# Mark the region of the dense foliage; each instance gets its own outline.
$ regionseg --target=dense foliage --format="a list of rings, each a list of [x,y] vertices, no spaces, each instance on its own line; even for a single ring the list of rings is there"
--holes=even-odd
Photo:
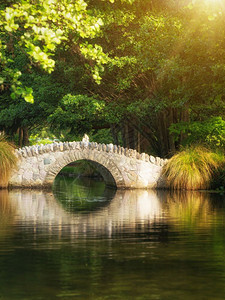
[[[1,41],[0,48],[1,61],[0,90],[0,129],[12,137],[20,146],[29,143],[29,135],[36,136],[39,131],[42,136],[54,138],[75,139],[85,133],[90,133],[92,137],[102,137],[106,140],[163,157],[169,157],[183,145],[201,143],[211,148],[224,149],[225,65],[225,28],[224,9],[219,1],[192,0],[173,0],[169,1],[153,0],[110,0],[100,1],[92,0],[82,1],[31,0],[17,1],[8,0],[0,6],[1,11],[0,32]]]

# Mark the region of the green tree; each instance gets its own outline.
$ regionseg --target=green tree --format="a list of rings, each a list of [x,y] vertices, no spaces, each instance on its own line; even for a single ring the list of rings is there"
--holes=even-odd
[[[83,95],[72,95],[68,94],[63,97],[55,111],[49,116],[49,121],[52,126],[52,130],[62,131],[67,132],[67,138],[70,139],[70,136],[80,135],[81,136],[85,133],[90,131],[94,128],[99,128],[104,127],[105,120],[104,111],[105,104],[104,101],[97,100],[95,97],[90,97]]]
[[[189,146],[195,144],[200,144],[204,145],[209,148],[215,150],[213,151],[220,150],[225,151],[225,121],[220,117],[212,117],[203,121],[183,122],[171,125],[170,130],[171,134],[173,135],[175,140],[178,140],[183,133],[184,137],[182,142],[182,146]]]
[[[170,126],[175,123],[201,120],[205,120],[211,116],[224,116],[224,101],[225,97],[224,82],[225,58],[224,47],[224,24],[223,12],[220,7],[209,7],[199,0],[194,4],[189,1],[172,1],[169,6],[161,3],[150,6],[150,1],[135,1],[135,8],[131,7],[130,14],[134,15],[126,25],[122,24],[119,29],[118,45],[114,41],[112,52],[121,56],[129,55],[130,63],[121,68],[110,69],[103,78],[102,83],[98,88],[98,94],[109,103],[113,103],[115,110],[121,112],[122,106],[122,117],[118,123],[125,131],[128,141],[125,146],[132,146],[131,140],[134,136],[133,131],[139,132],[146,143],[144,150],[163,156],[170,154],[177,150],[184,136],[180,135],[179,139],[174,140],[169,131]],[[113,33],[108,30],[109,34],[113,39]],[[151,9],[143,9],[144,6]]]
[[[25,1],[19,1],[14,4],[9,3],[10,5],[2,8],[0,12],[0,36],[1,40],[0,45],[0,60],[1,73],[0,82],[2,90],[10,88],[11,92],[11,96],[13,99],[21,97],[29,102],[33,101],[32,89],[24,84],[21,79],[21,75],[25,72],[32,72],[32,67],[39,67],[48,72],[52,72],[55,66],[54,55],[58,46],[63,43],[66,45],[77,47],[77,51],[86,58],[92,61],[91,71],[96,82],[100,82],[100,77],[99,73],[103,65],[110,61],[108,55],[104,54],[101,45],[88,43],[99,33],[102,20],[94,10],[88,9],[88,5],[85,1],[81,0],[75,2],[68,0],[64,1],[48,0],[31,1],[27,0]],[[16,53],[24,53],[27,60],[23,67],[19,68],[15,61]]]
[[[71,6],[72,1],[25,1],[17,1],[15,5],[10,1],[2,8],[1,17],[1,84],[2,94],[1,107],[10,118],[9,105],[20,114],[26,110],[16,109],[22,98],[30,102],[35,97],[35,106],[28,106],[34,116],[38,112],[38,118],[31,118],[28,114],[20,118],[22,123],[30,120],[30,129],[42,125],[47,126],[57,119],[58,127],[64,127],[68,131],[79,133],[93,129],[95,125],[111,129],[115,144],[122,136],[123,146],[163,156],[170,156],[184,142],[187,136],[182,132],[174,139],[169,130],[173,125],[185,122],[206,122],[211,116],[224,117],[225,83],[225,52],[224,12],[221,7],[208,4],[204,1],[174,0],[166,2],[162,0],[108,1],[90,0],[86,2],[80,1]],[[102,103],[101,113],[92,110],[92,106],[95,101]],[[0,126],[11,123],[2,117],[3,112],[0,116]],[[65,99],[74,99],[70,104],[65,104]],[[87,106],[86,111],[80,104]],[[21,127],[19,120],[16,127]],[[9,100],[10,94],[14,101]],[[46,71],[52,73],[46,75]]]

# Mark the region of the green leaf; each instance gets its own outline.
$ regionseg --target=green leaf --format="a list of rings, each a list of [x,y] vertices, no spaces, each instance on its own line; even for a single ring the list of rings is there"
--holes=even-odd
[[[14,92],[10,94],[11,97],[14,101],[16,98],[16,94]]]
[[[25,101],[29,103],[34,103],[34,99],[32,94],[27,94],[29,95],[24,96]]]

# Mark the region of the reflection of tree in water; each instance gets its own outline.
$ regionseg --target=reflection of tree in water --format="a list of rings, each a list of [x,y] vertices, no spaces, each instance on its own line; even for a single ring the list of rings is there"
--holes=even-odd
[[[167,198],[167,204],[169,215],[180,223],[191,228],[195,228],[200,226],[200,224],[205,224],[209,222],[205,222],[207,219],[208,213],[210,209],[209,194],[204,194],[197,192],[181,192],[177,193],[175,192],[170,194]]]
[[[4,190],[0,190],[0,238],[4,237],[2,236],[7,236],[10,232],[9,227],[12,227],[14,220],[16,209],[9,200],[9,193],[7,189],[2,189]]]
[[[213,221],[221,215],[220,208],[224,208],[225,204],[225,199],[215,194],[207,192],[189,191],[165,191],[159,193],[161,198],[165,200],[164,209],[167,213],[168,219],[170,224],[178,225],[178,224],[190,229],[191,230],[196,230],[204,228],[211,227],[213,223]]]
[[[39,279],[43,280],[35,291],[36,296],[40,287],[51,286],[53,280],[57,281],[54,291],[62,286],[67,288],[58,295],[64,298],[72,292],[77,292],[80,287],[87,293],[80,298],[89,300],[90,290],[97,296],[100,291],[103,299],[113,294],[118,289],[116,300],[120,298],[122,288],[127,287],[126,294],[121,295],[121,299],[126,299],[129,291],[131,300],[137,288],[146,289],[140,292],[144,299],[148,299],[149,295],[162,295],[162,299],[168,298],[168,290],[171,290],[171,300],[174,296],[174,291],[179,290],[178,298],[183,299],[184,290],[191,291],[185,299],[190,299],[194,293],[198,293],[195,299],[200,298],[202,290],[209,284],[220,283],[216,286],[215,293],[219,286],[224,292],[224,223],[222,219],[225,215],[221,199],[216,199],[207,193],[185,193],[181,194],[162,191],[139,190],[117,191],[114,198],[107,205],[87,214],[71,213],[64,210],[53,194],[42,191],[14,190],[9,192],[9,198],[5,204],[5,210],[10,212],[10,206],[15,208],[17,227],[16,235],[20,234],[24,249],[24,261],[17,257],[22,251],[11,252],[12,261],[22,280],[32,287]],[[9,285],[9,276],[14,286],[17,279],[14,272],[9,269],[5,280],[1,280],[1,286]],[[28,261],[32,270],[32,277],[27,271]],[[32,255],[27,256],[27,250],[32,247]],[[49,264],[52,272],[48,273]],[[212,222],[216,217],[218,222]],[[41,266],[35,261],[41,261]],[[17,286],[22,286],[19,280]],[[16,239],[16,248],[19,243]]]
[[[60,235],[64,233],[73,237],[90,235],[88,236],[108,235],[106,236],[119,235],[134,234],[147,239],[158,238],[162,238],[170,228],[179,231],[183,228],[187,231],[188,230],[196,231],[200,228],[204,230],[214,226],[214,220],[224,217],[224,211],[217,207],[216,202],[220,207],[220,202],[212,201],[211,196],[207,193],[187,193],[179,194],[160,191],[142,190],[117,190],[113,199],[102,204],[97,208],[88,209],[86,214],[82,214],[78,211],[64,209],[61,201],[57,201],[52,193],[40,191],[16,191],[14,190],[9,192],[10,198],[10,204],[16,208],[16,221],[22,223],[28,223],[40,230],[47,230]],[[64,194],[60,196],[70,200],[70,196],[74,197],[72,188],[68,195]],[[79,192],[85,198],[87,194]]]
[[[88,178],[79,178],[81,177],[71,178],[65,177],[57,177],[54,184],[54,195],[55,197],[67,212],[80,212],[87,213],[94,210],[98,209],[103,206],[108,204],[109,201],[114,197],[116,190],[111,188],[108,188],[103,181],[96,180]]]

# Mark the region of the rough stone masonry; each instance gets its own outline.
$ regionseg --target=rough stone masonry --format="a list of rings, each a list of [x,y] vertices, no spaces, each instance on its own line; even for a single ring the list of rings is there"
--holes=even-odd
[[[42,188],[52,186],[55,178],[62,168],[69,164],[78,160],[87,160],[93,163],[103,177],[107,185],[115,186],[118,188],[123,188],[127,189],[134,188],[158,188],[163,187],[163,181],[161,177],[162,167],[167,161],[158,157],[154,157],[144,153],[139,153],[135,150],[125,148],[111,144],[100,144],[93,142],[90,143],[86,134],[81,142],[62,142],[43,145],[37,145],[16,150],[18,158],[18,164],[17,169],[13,171],[8,185],[15,187],[28,187],[33,188],[37,187]]]

